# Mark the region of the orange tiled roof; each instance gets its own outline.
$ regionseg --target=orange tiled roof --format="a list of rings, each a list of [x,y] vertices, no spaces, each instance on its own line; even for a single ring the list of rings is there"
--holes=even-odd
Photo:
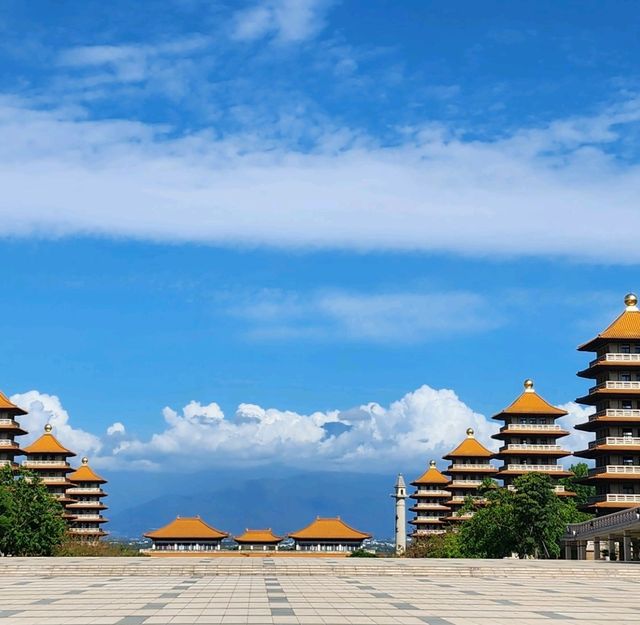
[[[0,410],[12,412],[14,414],[24,415],[28,414],[26,411],[12,403],[0,390]]]
[[[106,483],[106,480],[101,477],[94,472],[87,464],[84,464],[66,477],[68,480],[74,482],[89,482]]]
[[[445,459],[451,459],[461,457],[469,457],[490,458],[494,455],[490,451],[476,439],[472,436],[468,435],[466,439],[461,442],[453,451],[442,457]]]
[[[602,340],[613,339],[640,339],[640,311],[636,310],[625,310],[602,332],[593,339],[579,346],[578,350],[589,351],[589,348],[595,345]]]
[[[537,414],[554,415],[561,416],[569,413],[552,405],[545,400],[540,396],[531,388],[526,390],[510,405],[495,416],[502,414]]]
[[[282,541],[283,538],[275,535],[270,528],[266,529],[246,529],[244,533],[233,538],[236,542],[249,543],[276,543]]]
[[[435,462],[432,461],[429,468],[418,478],[410,484],[414,485],[444,484],[449,484],[449,479],[440,472],[435,465]]]
[[[156,530],[145,533],[143,536],[154,539],[206,539],[213,540],[226,538],[229,534],[216,529],[206,523],[199,517],[178,517],[165,526]]]
[[[289,534],[290,537],[299,540],[321,539],[332,540],[363,540],[371,537],[371,534],[359,531],[351,527],[338,517],[332,518],[321,518],[319,517],[306,527],[298,531]]]
[[[30,454],[58,454],[67,456],[67,457],[77,455],[60,444],[60,442],[49,432],[47,432],[38,439],[28,446],[24,448],[25,453]]]

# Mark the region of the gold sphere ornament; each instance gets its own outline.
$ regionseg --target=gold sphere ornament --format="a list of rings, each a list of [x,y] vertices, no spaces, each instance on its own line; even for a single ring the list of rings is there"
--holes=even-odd
[[[47,424],[44,426],[44,430],[46,433],[50,433],[52,430],[53,429],[51,424]]]
[[[472,428],[468,428],[466,431],[467,437],[472,438],[474,437],[474,431]]]
[[[435,460],[431,460],[430,463],[430,468],[436,468],[436,462]]]
[[[633,293],[629,293],[625,295],[624,302],[627,307],[633,307],[637,306],[638,300],[637,295]]]
[[[81,461],[83,465],[87,465],[88,463],[88,459],[87,457],[83,457]]]
[[[533,389],[534,383],[532,379],[526,379],[524,382],[524,387],[526,390],[530,390]]]

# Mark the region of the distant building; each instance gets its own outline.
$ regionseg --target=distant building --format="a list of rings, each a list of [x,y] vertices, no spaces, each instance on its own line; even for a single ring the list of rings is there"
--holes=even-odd
[[[416,514],[410,522],[416,527],[411,535],[414,537],[441,533],[445,531],[446,519],[450,513],[450,508],[444,503],[450,499],[451,494],[447,488],[450,480],[437,469],[435,460],[431,460],[428,470],[411,484],[417,488],[411,496],[416,502],[410,509]]]
[[[535,392],[532,380],[527,379],[524,383],[524,392],[509,406],[497,414],[492,418],[504,422],[498,433],[491,437],[502,441],[503,443],[495,457],[504,461],[496,476],[503,481],[505,486],[510,487],[517,477],[533,472],[544,473],[555,479],[573,475],[558,463],[559,459],[572,454],[557,443],[557,439],[570,434],[554,421],[560,417],[565,416],[567,412],[550,404]],[[565,490],[563,486],[555,485],[556,494],[574,496],[571,492]]]
[[[403,555],[406,551],[406,537],[407,533],[406,526],[406,503],[407,495],[405,482],[402,474],[398,474],[393,496],[396,502],[395,531],[395,551],[397,555]]]
[[[238,545],[239,550],[255,550],[259,551],[278,550],[278,545],[284,538],[275,535],[270,528],[268,529],[246,529],[243,534],[234,537],[234,540]]]
[[[447,487],[451,494],[451,498],[446,503],[452,512],[446,517],[449,522],[460,522],[471,517],[473,513],[469,511],[464,513],[460,512],[468,496],[473,496],[477,498],[479,488],[485,478],[494,476],[497,470],[489,463],[494,454],[478,441],[475,437],[473,429],[469,428],[466,432],[467,436],[457,447],[443,458],[450,461],[450,466],[443,472],[450,476],[451,480]]]
[[[576,425],[576,429],[594,433],[594,439],[585,450],[575,452],[576,456],[595,460],[595,467],[589,470],[587,483],[596,487],[596,494],[589,503],[589,510],[601,515],[640,506],[640,314],[637,297],[631,293],[625,297],[625,310],[598,336],[579,347],[579,351],[596,352],[596,357],[578,375],[595,381],[588,394],[578,399],[579,403],[595,407],[595,413],[590,416],[587,422]]]
[[[152,551],[199,552],[220,550],[222,539],[228,537],[228,533],[220,531],[204,522],[200,517],[178,517],[167,525],[159,529],[145,533],[144,536],[152,540]]]
[[[361,548],[364,540],[371,538],[370,534],[352,528],[338,517],[332,518],[318,518],[306,527],[296,532],[290,533],[289,537],[294,540],[296,551],[326,551],[349,552]]]
[[[66,505],[67,512],[71,515],[69,533],[76,538],[87,541],[95,541],[108,534],[102,528],[102,524],[109,520],[102,516],[102,511],[108,507],[102,503],[101,499],[107,496],[101,486],[107,482],[92,470],[88,463],[88,459],[84,457],[80,468],[69,475],[68,479],[71,485],[66,492],[67,496],[74,501]]]
[[[22,416],[28,413],[14,404],[0,391],[0,466],[4,466],[8,465],[17,468],[15,461],[15,456],[23,453],[19,446],[15,441],[15,437],[27,434],[27,433],[16,420],[16,416]]]
[[[27,459],[22,462],[22,466],[38,475],[50,493],[64,506],[74,501],[66,493],[66,489],[72,484],[68,479],[67,474],[73,471],[67,459],[77,455],[63,446],[52,433],[52,426],[48,424],[44,427],[45,433],[30,445],[24,448]],[[73,516],[65,512],[64,517],[70,521]]]

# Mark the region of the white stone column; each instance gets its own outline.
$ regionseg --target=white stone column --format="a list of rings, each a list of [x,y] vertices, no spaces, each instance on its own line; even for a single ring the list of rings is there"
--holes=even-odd
[[[595,537],[593,543],[594,541],[594,560],[600,560],[601,558],[601,548],[600,537]]]

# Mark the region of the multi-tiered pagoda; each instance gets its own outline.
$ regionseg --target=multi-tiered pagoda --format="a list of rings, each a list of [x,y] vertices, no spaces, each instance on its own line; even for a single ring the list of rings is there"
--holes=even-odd
[[[595,438],[584,451],[575,452],[576,456],[595,460],[595,467],[590,470],[586,482],[596,487],[596,495],[589,503],[590,509],[600,515],[627,508],[640,506],[640,312],[637,305],[637,296],[629,293],[624,300],[626,308],[617,319],[595,338],[579,347],[579,351],[596,352],[596,358],[578,375],[595,381],[588,394],[578,399],[579,403],[595,407],[595,413],[590,416],[588,422],[576,425],[576,429],[592,432]]]
[[[428,470],[411,484],[417,488],[411,496],[416,503],[409,509],[416,513],[410,523],[416,527],[411,535],[415,537],[445,532],[446,518],[450,513],[450,508],[445,504],[451,498],[451,494],[447,489],[450,480],[437,469],[435,460],[431,460]]]
[[[70,457],[76,456],[73,452],[65,448],[52,433],[52,426],[47,424],[43,435],[24,449],[27,459],[21,463],[23,467],[32,471],[38,475],[49,491],[63,506],[74,501],[66,495],[66,490],[71,484],[66,475],[73,470],[67,460]],[[66,519],[70,519],[70,515],[65,514]]]
[[[66,504],[66,509],[69,515],[74,515],[70,522],[69,533],[76,538],[91,542],[96,541],[108,534],[102,528],[102,524],[108,522],[102,515],[102,511],[108,508],[102,503],[101,499],[107,496],[102,487],[107,481],[95,473],[88,464],[88,458],[83,457],[81,466],[67,477],[71,485],[66,491],[67,496],[74,502]]]
[[[524,383],[524,392],[510,405],[492,418],[505,423],[493,437],[504,442],[495,457],[501,459],[504,463],[497,474],[497,478],[503,480],[505,486],[510,487],[517,477],[532,472],[546,473],[553,478],[570,477],[571,473],[558,463],[559,459],[571,454],[557,443],[557,439],[569,435],[554,421],[568,413],[551,405],[534,391],[533,381],[528,379]],[[574,495],[557,484],[555,490],[560,495]]]
[[[494,454],[478,441],[475,437],[473,429],[469,428],[466,432],[467,436],[457,447],[443,458],[450,461],[450,466],[443,472],[451,477],[451,481],[447,487],[451,494],[451,498],[445,504],[452,510],[447,519],[448,521],[457,522],[465,520],[471,517],[473,513],[471,510],[462,512],[460,510],[469,496],[474,497],[479,503],[478,490],[482,484],[483,480],[496,474],[496,469],[489,463]]]
[[[27,433],[16,420],[17,416],[27,415],[27,412],[15,405],[0,391],[0,466],[8,465],[16,469],[15,456],[23,453],[19,446],[15,441],[15,437],[23,435]]]

